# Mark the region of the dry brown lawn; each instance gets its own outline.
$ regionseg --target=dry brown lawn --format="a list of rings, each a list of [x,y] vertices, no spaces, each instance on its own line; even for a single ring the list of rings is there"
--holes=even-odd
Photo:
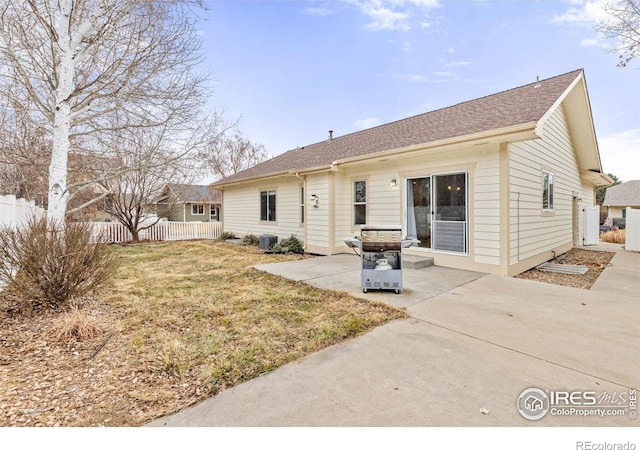
[[[390,320],[405,317],[403,312],[384,305],[354,298],[345,294],[321,290],[252,269],[255,264],[298,259],[303,256],[263,254],[257,248],[212,241],[190,241],[123,246],[116,246],[121,266],[110,287],[100,296],[63,311],[31,311],[18,307],[9,287],[0,296],[0,426],[139,426],[159,417],[178,411],[232,386],[260,375],[286,363],[367,331]]]

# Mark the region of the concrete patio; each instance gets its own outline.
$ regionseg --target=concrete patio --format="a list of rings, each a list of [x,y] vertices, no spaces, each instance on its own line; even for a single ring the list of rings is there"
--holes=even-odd
[[[485,276],[487,274],[435,266],[421,269],[403,269],[403,282],[404,288],[401,294],[396,294],[392,291],[385,291],[371,290],[365,294],[360,285],[360,257],[355,254],[340,254],[327,257],[318,257],[297,261],[257,265],[256,269],[306,283],[319,288],[346,292],[353,296],[370,300],[385,302],[399,308],[409,307],[466,284]]]
[[[599,394],[629,396],[640,384],[640,305],[637,294],[640,290],[640,253],[625,252],[620,246],[604,246],[605,250],[616,251],[612,266],[606,269],[590,291],[525,280],[434,267],[405,271],[405,293],[373,292],[364,295],[359,288],[358,257],[343,255],[259,266],[264,270],[324,288],[345,290],[359,297],[383,301],[405,308],[410,318],[389,323],[361,336],[323,350],[228,390],[191,408],[153,422],[149,426],[588,426],[637,426],[640,422],[629,414],[618,416],[562,416],[550,414],[538,421],[530,421],[521,416],[516,407],[518,395],[531,386],[544,390],[592,391]]]

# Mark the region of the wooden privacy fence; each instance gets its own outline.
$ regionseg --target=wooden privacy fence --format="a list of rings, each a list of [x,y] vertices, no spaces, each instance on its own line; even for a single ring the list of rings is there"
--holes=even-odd
[[[170,241],[183,240],[206,239],[217,239],[221,236],[223,224],[220,222],[173,222],[161,221],[150,227],[139,232],[139,239],[147,241]],[[113,243],[119,243],[128,242],[132,240],[131,234],[123,224],[116,222],[92,222],[95,237],[102,236],[102,241]]]

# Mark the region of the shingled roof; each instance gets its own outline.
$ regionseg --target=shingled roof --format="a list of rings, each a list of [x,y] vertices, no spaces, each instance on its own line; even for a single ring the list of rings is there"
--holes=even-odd
[[[221,194],[220,190],[204,185],[174,184],[168,184],[167,186],[171,191],[175,197],[176,200],[180,202],[197,203],[221,203]]]
[[[564,74],[491,95],[342,136],[289,151],[217,182],[214,186],[249,180],[274,175],[330,165],[335,161],[396,149],[521,125],[537,123],[583,71],[581,69]]]
[[[624,207],[631,206],[640,206],[640,180],[633,180],[607,188],[603,205],[608,206],[620,206]]]

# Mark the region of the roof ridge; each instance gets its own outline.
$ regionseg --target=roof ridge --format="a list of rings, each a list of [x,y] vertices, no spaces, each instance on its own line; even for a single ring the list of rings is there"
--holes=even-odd
[[[238,173],[214,182],[213,186],[294,170],[316,167],[323,167],[340,158],[368,155],[387,150],[481,132],[517,125],[531,124],[539,120],[580,76],[584,76],[584,69],[577,69],[569,72],[529,83],[418,114],[309,144],[282,152],[263,162],[246,169]],[[531,86],[541,85],[539,90]]]
[[[584,72],[584,68],[580,68],[561,74],[515,87],[460,102],[403,118],[398,119],[371,127],[355,131],[332,138],[331,141],[336,141],[349,136],[382,127],[420,117],[440,111],[442,111],[484,99],[500,95],[533,85],[569,75],[573,73]],[[307,148],[319,144],[327,143],[327,140],[322,140],[310,144],[285,151],[282,154]],[[273,157],[279,156],[278,154]]]

